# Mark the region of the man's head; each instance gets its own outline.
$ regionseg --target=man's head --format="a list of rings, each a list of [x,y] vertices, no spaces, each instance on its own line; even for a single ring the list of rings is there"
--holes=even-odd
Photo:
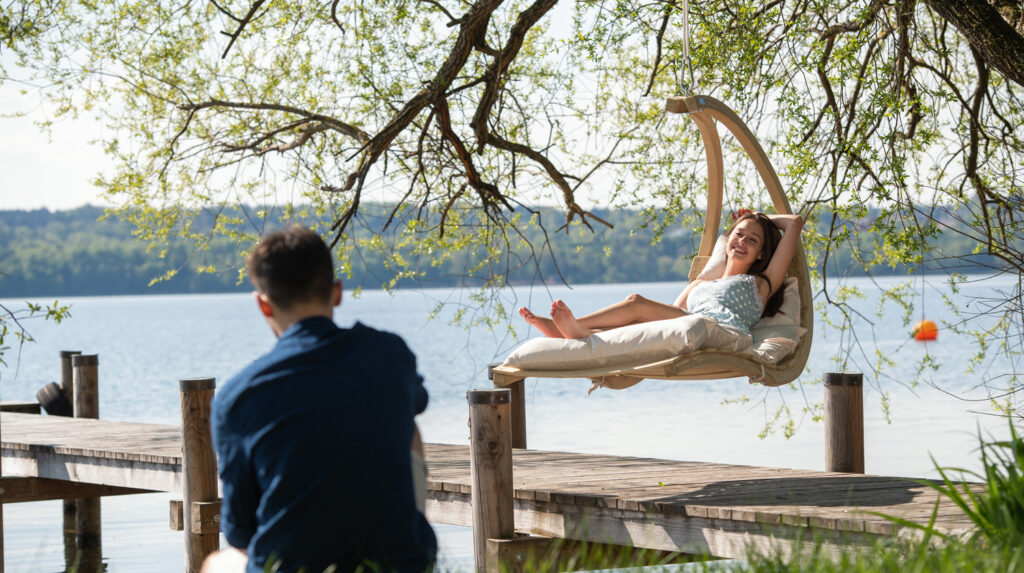
[[[249,276],[256,289],[257,301],[275,333],[279,334],[293,322],[315,315],[330,315],[333,307],[340,303],[341,287],[334,277],[333,262],[329,249],[319,235],[306,228],[297,226],[285,230],[272,232],[264,237],[248,257],[247,263]]]

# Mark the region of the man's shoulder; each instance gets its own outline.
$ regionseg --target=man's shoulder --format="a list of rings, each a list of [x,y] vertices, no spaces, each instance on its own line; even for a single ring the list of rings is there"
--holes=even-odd
[[[262,380],[277,377],[299,363],[309,364],[324,360],[332,361],[349,359],[354,355],[366,358],[378,354],[393,356],[410,356],[411,352],[402,337],[397,334],[368,326],[357,321],[349,328],[335,327],[313,342],[310,338],[303,342],[279,344],[270,351],[250,363],[226,382],[216,396],[223,408],[248,389],[259,384]]]
[[[357,321],[348,329],[342,329],[347,335],[364,342],[383,345],[397,345],[406,348],[407,346],[404,339],[399,335],[390,331],[380,330]]]
[[[276,362],[271,353],[266,353],[249,364],[240,371],[229,378],[218,390],[215,394],[213,401],[214,415],[219,411],[224,413],[237,398],[253,385],[260,375]]]

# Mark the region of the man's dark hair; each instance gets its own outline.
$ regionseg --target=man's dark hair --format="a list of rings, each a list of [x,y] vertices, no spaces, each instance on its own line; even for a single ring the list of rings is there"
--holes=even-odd
[[[288,229],[267,234],[249,255],[247,262],[250,279],[258,291],[266,295],[280,308],[287,310],[297,303],[312,302],[330,303],[334,281],[333,263],[330,251],[320,236],[308,228],[296,226]]]

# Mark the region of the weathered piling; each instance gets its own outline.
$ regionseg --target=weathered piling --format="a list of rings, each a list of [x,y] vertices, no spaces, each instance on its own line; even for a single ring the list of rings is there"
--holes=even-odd
[[[511,393],[510,416],[511,427],[510,431],[511,441],[511,447],[516,448],[527,448],[527,443],[526,422],[525,399],[525,380],[521,380],[508,386]]]
[[[507,389],[492,389],[488,390],[472,390],[466,393],[470,410],[472,503],[473,513],[474,562],[477,572],[486,570],[487,539],[506,539],[514,536],[512,469],[511,419],[511,392]]]
[[[825,467],[826,471],[864,474],[864,461],[863,376],[859,373],[825,373],[823,378],[824,386],[826,460]]]
[[[72,359],[73,369],[73,391],[74,417],[99,419],[98,376],[98,355],[73,355]]]
[[[74,388],[73,381],[73,366],[72,359],[74,356],[81,355],[81,351],[65,350],[59,353],[60,359],[61,381],[61,388],[68,399],[73,402],[73,392]]]
[[[99,570],[102,566],[101,527],[101,500],[97,497],[92,498],[79,498],[75,500],[75,544],[77,551],[74,561],[77,565],[77,570],[90,573]],[[74,418],[99,419],[98,374],[98,355],[71,355],[72,366]]]
[[[492,364],[488,366],[487,373],[495,388],[508,388],[511,392],[511,443],[513,448],[526,448],[527,444],[525,398],[525,380],[520,380],[510,383],[504,383],[504,380],[500,385],[495,379],[495,375],[492,369],[499,364]]]
[[[183,523],[185,531],[185,570],[190,573],[199,571],[204,559],[219,548],[219,516],[220,506],[218,499],[216,463],[211,434],[211,407],[216,381],[212,378],[180,379],[182,426],[182,471]]]
[[[4,552],[3,539],[4,535],[3,528],[3,505],[4,504],[0,503],[0,573],[4,573]],[[0,476],[2,476],[2,455],[0,455]],[[2,441],[2,437],[0,437],[0,441]]]
[[[68,571],[74,566],[76,553],[76,528],[77,516],[75,499],[65,499],[62,503],[62,513],[63,517],[62,527],[65,563]],[[59,358],[61,377],[60,388],[63,394],[65,404],[74,404],[74,383],[72,357],[81,355],[81,351],[66,350],[60,351]],[[73,405],[71,411],[64,415],[73,416]]]

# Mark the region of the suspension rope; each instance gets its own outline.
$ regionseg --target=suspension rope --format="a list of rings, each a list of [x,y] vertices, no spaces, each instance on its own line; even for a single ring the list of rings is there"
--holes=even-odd
[[[679,71],[677,82],[681,95],[690,95],[694,82],[692,63],[690,55],[689,36],[689,13],[688,0],[683,0],[682,7],[682,17],[683,21],[682,25],[683,45],[683,61]]]

